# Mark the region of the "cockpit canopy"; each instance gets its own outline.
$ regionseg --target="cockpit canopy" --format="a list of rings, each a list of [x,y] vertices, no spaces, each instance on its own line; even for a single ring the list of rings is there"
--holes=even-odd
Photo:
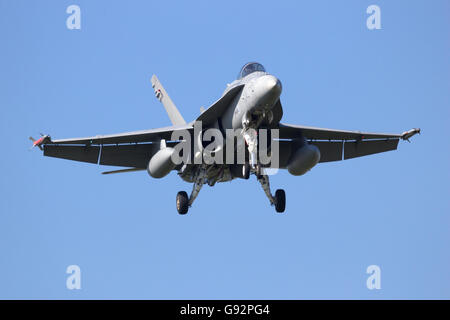
[[[259,63],[255,62],[251,62],[246,64],[242,67],[242,68],[238,76],[238,79],[244,78],[246,76],[254,72],[258,72],[256,71],[262,72],[266,72],[265,68]]]

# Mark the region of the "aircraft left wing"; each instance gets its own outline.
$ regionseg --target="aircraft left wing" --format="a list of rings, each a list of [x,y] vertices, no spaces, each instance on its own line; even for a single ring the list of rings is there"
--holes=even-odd
[[[107,135],[100,135],[83,138],[77,138],[53,140],[51,139],[42,143],[42,145],[75,145],[79,144],[84,145],[92,145],[115,144],[131,143],[154,142],[158,141],[162,139],[170,140],[173,131],[189,130],[192,129],[192,125],[184,125],[182,126],[172,126],[155,129],[144,130]]]
[[[152,155],[156,153],[159,149],[159,141],[163,139],[170,141],[173,132],[180,132],[183,130],[191,131],[192,125],[184,125],[182,126],[173,126],[162,128],[130,132],[108,135],[99,135],[91,137],[53,140],[48,136],[44,136],[33,144],[43,149],[45,156],[60,158],[70,160],[106,165],[139,168],[145,169]],[[170,142],[167,145],[176,144]]]
[[[401,134],[377,133],[331,129],[297,125],[280,124],[279,129],[279,138],[295,140],[304,138],[318,147],[321,153],[321,162],[337,161],[389,151],[396,150],[400,139],[409,141],[409,138],[420,132],[420,129],[412,129]]]

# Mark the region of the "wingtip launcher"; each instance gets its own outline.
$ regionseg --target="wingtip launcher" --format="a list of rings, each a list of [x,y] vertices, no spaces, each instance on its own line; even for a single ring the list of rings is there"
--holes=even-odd
[[[49,135],[45,135],[41,134],[41,138],[37,139],[37,140],[30,136],[29,138],[33,143],[32,147],[29,149],[35,148],[33,147],[38,147],[42,152],[43,150],[42,145],[51,141],[51,137]]]
[[[417,134],[420,134],[421,131],[420,128],[414,128],[408,131],[403,132],[401,136],[402,139],[407,141],[410,142],[409,138],[410,139],[413,136]]]

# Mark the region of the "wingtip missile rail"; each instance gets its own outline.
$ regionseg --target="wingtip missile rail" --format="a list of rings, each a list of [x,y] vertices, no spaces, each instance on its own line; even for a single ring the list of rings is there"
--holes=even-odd
[[[32,137],[29,137],[29,138],[33,143],[32,147],[30,148],[38,147],[42,152],[43,150],[42,145],[51,141],[51,139],[49,135],[45,135],[41,134],[41,137],[38,139],[37,140]]]
[[[403,132],[401,136],[402,139],[407,141],[410,142],[409,138],[410,139],[413,136],[417,134],[420,134],[421,131],[420,128],[414,128],[408,131]]]

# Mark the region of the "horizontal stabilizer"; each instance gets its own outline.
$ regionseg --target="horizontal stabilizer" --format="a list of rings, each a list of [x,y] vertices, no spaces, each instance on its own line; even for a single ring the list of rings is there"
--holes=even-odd
[[[146,169],[136,168],[131,168],[127,169],[123,169],[111,171],[106,171],[101,173],[105,175],[108,174],[125,173],[138,171],[142,171]]]

